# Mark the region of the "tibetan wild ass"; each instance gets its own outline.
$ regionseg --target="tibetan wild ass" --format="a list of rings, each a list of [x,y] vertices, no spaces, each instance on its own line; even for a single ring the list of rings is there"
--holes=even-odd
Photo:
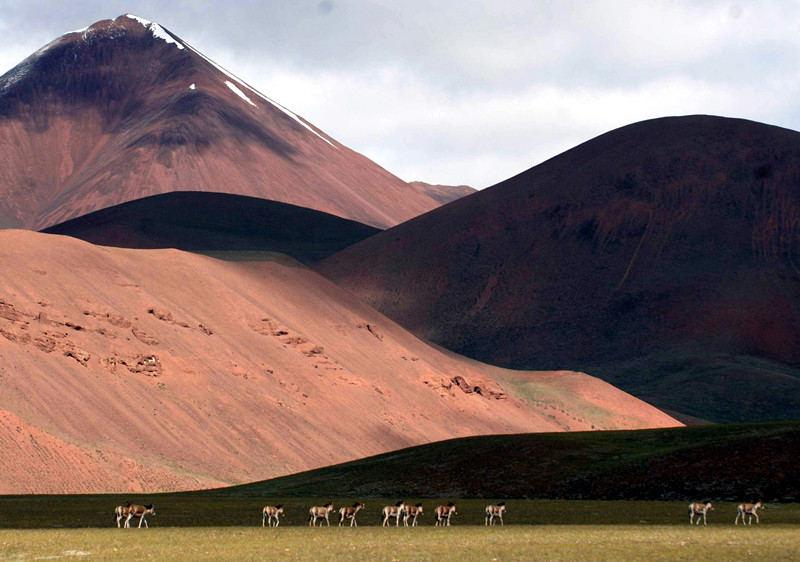
[[[279,526],[279,516],[284,516],[285,514],[284,508],[282,504],[275,506],[264,506],[262,513],[262,527],[267,526],[272,527],[274,522],[275,527]]]
[[[340,516],[339,526],[341,526],[345,520],[350,520],[350,526],[358,526],[356,520],[356,516],[357,512],[365,507],[365,504],[361,502],[355,502],[352,507],[344,507],[340,508],[339,512]]]
[[[417,517],[423,514],[423,506],[420,502],[414,506],[409,505],[405,505],[404,508],[403,518],[404,526],[408,527],[408,522],[409,518],[412,518],[412,527],[417,525]]]
[[[737,509],[737,515],[735,521],[737,525],[740,517],[744,525],[745,524],[745,516],[749,515],[749,525],[752,524],[752,519],[755,515],[757,525],[759,522],[759,518],[757,512],[760,509],[766,508],[760,499],[756,504],[746,503],[740,504]]]
[[[457,513],[456,508],[456,504],[451,501],[445,506],[441,505],[437,507],[434,513],[436,521],[435,526],[450,526],[450,520],[452,515]]]
[[[707,525],[707,511],[713,511],[714,507],[712,502],[702,503],[698,503],[697,502],[689,504],[689,509],[690,525],[692,525],[694,521],[694,517],[697,516],[697,520],[696,524],[699,525],[700,523],[700,517],[702,514],[702,520],[704,525]]]
[[[501,526],[504,526],[503,517],[503,513],[506,512],[506,506],[505,502],[501,502],[496,505],[490,505],[486,506],[485,511],[485,525],[495,525],[494,519],[498,517],[501,522]]]
[[[131,504],[129,507],[129,512],[125,524],[126,529],[130,527],[130,520],[135,517],[139,519],[139,523],[138,527],[141,528],[143,522],[145,527],[150,528],[145,518],[146,515],[155,515],[156,513],[153,505],[141,505]]]
[[[315,506],[310,508],[309,515],[308,526],[316,526],[318,519],[321,527],[321,520],[324,519],[329,527],[330,526],[329,515],[334,509],[333,503],[329,502],[323,507],[319,507]]]
[[[130,511],[130,507],[131,503],[130,502],[125,506],[117,506],[115,509],[115,516],[116,524],[118,528],[122,527],[122,520],[127,519]]]
[[[388,520],[392,518],[396,519],[396,526],[399,526],[400,519],[404,511],[405,505],[404,501],[398,501],[395,506],[385,506],[382,510],[382,526],[388,526]]]

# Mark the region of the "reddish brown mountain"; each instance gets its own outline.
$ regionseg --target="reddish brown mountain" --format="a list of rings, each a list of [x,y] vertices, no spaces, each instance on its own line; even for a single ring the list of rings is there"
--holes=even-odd
[[[211,254],[222,259],[243,260],[258,260],[262,252],[280,252],[306,263],[316,262],[380,231],[376,228],[318,211],[278,202],[237,195],[202,192],[173,192],[140,199],[97,211],[47,228],[43,232],[72,236],[98,245],[144,249],[171,248]]]
[[[322,272],[413,332],[460,353],[497,365],[518,368],[566,368],[587,371],[663,408],[712,420],[800,419],[800,132],[742,120],[696,116],[646,121],[604,134],[498,185],[419,217],[360,243],[323,262]]]
[[[0,78],[0,226],[39,229],[89,212],[139,198],[171,191],[212,191],[247,195],[290,203],[323,211],[381,228],[391,226],[438,206],[438,201],[412,187],[363,156],[343,146],[279,104],[263,96],[162,27],[133,16],[121,16],[63,36],[44,47]]]
[[[317,274],[284,255],[258,264],[231,263],[174,250],[135,250],[98,247],[73,238],[8,229],[0,235],[0,493],[169,490],[248,482],[456,436],[562,430],[661,427],[677,424],[673,419],[602,381],[579,373],[512,373],[442,351],[422,341]]]
[[[446,204],[453,201],[472,194],[478,190],[465,185],[452,186],[448,185],[433,184],[419,181],[413,181],[409,184],[416,189],[430,196],[443,204]]]

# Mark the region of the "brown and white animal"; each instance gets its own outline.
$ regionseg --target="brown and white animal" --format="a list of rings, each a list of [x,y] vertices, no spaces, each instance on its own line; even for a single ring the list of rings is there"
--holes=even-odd
[[[274,522],[275,527],[279,526],[279,516],[284,516],[285,514],[284,508],[282,504],[275,506],[266,506],[263,508],[262,519],[262,527],[267,526],[272,527]]]
[[[412,526],[417,526],[417,517],[423,514],[423,506],[420,502],[414,506],[408,505],[404,505],[403,520],[404,526],[408,527],[408,522],[409,518],[412,518]]]
[[[437,507],[434,513],[436,521],[434,526],[450,526],[450,519],[453,514],[457,514],[456,508],[456,504],[451,501],[445,506],[441,505]]]
[[[393,517],[396,521],[396,526],[399,526],[400,518],[401,518],[405,508],[405,503],[402,501],[398,501],[395,506],[385,506],[382,510],[382,526],[388,526],[388,520]]]
[[[145,527],[149,527],[145,518],[146,514],[155,515],[156,513],[153,505],[143,505],[131,504],[128,506],[129,510],[125,523],[125,528],[130,528],[130,520],[135,517],[139,519],[139,523],[138,527],[141,528],[143,522]]]
[[[505,502],[501,502],[496,505],[490,505],[486,506],[485,511],[485,525],[495,525],[494,519],[498,517],[501,522],[501,526],[504,526],[503,517],[503,513],[506,512],[506,506]]]
[[[689,505],[689,509],[690,525],[692,525],[694,521],[694,517],[697,516],[697,520],[696,524],[699,525],[700,523],[700,517],[702,514],[702,520],[704,525],[707,525],[707,511],[713,511],[714,507],[712,502],[702,503],[695,502],[690,504]]]
[[[735,520],[735,524],[738,524],[739,518],[741,517],[743,524],[748,524],[745,521],[745,515],[749,516],[749,525],[752,524],[752,519],[755,515],[757,525],[759,522],[759,518],[757,512],[760,509],[766,508],[760,499],[756,504],[746,503],[740,504],[737,509],[737,515]]]
[[[330,527],[329,514],[335,509],[333,503],[329,502],[323,507],[319,507],[315,506],[310,508],[309,515],[308,526],[316,526],[317,521],[319,520],[321,526],[321,521],[323,518]]]
[[[130,511],[130,507],[131,503],[130,502],[125,506],[117,506],[115,509],[115,514],[116,524],[119,529],[122,525],[121,522],[128,517]]]
[[[350,520],[350,526],[358,526],[356,520],[356,516],[357,512],[365,507],[365,504],[361,502],[355,502],[352,507],[344,507],[340,508],[339,512],[340,516],[339,526],[342,526],[343,522],[348,519]]]

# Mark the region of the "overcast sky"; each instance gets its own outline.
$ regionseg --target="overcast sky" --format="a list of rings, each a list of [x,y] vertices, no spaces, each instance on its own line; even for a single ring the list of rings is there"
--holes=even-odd
[[[157,22],[264,93],[299,114],[342,143],[363,153],[403,179],[484,187],[497,183],[577,144],[619,126],[654,117],[702,113],[746,118],[800,130],[800,3],[796,1],[608,1],[330,0],[154,0],[0,0],[0,75],[40,47],[68,31],[129,12]]]

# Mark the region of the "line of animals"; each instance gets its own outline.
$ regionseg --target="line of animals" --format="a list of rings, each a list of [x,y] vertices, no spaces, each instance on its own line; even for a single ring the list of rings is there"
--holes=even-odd
[[[399,527],[401,519],[405,527],[417,525],[417,518],[423,514],[423,504],[410,505],[399,500],[394,506],[384,506],[381,512],[382,526],[388,526],[391,519],[395,519],[395,525]],[[125,506],[117,506],[114,513],[117,527],[130,528],[130,521],[135,518],[139,520],[139,529],[143,523],[147,529],[146,515],[156,515],[154,505],[140,505],[129,503]],[[757,503],[742,503],[738,505],[735,522],[736,526],[741,518],[743,525],[751,525],[754,517],[759,525],[758,511],[766,507],[760,499]],[[712,502],[694,502],[689,505],[689,523],[699,525],[701,521],[706,525],[708,512],[715,510]],[[308,526],[322,525],[323,520],[330,526],[329,516],[335,509],[334,504],[330,502],[321,507],[314,506],[309,509]],[[456,504],[451,501],[444,505],[440,505],[434,510],[435,526],[450,526],[452,516],[457,514]],[[262,526],[279,526],[281,516],[285,516],[284,505],[265,506],[262,511]],[[366,506],[363,502],[356,502],[350,507],[340,507],[339,512],[339,527],[349,520],[351,526],[357,526],[356,514]],[[495,505],[487,505],[485,509],[485,525],[495,525],[495,519],[499,519],[501,525],[504,525],[503,515],[506,511],[505,501]]]
[[[765,504],[760,500],[754,504],[750,503],[742,503],[737,506],[737,514],[734,523],[738,525],[739,519],[741,518],[743,525],[751,524],[754,516],[758,525],[759,523],[758,509],[765,509]],[[694,503],[689,504],[689,513],[690,525],[693,524],[695,516],[697,517],[696,525],[700,525],[702,515],[702,523],[707,526],[707,515],[708,511],[714,511],[714,507],[712,502]],[[749,516],[748,522],[744,521],[746,516]]]
[[[393,506],[385,506],[381,512],[382,526],[388,526],[390,519],[394,519],[397,527],[401,520],[407,528],[411,519],[411,526],[417,526],[417,518],[423,514],[423,506],[420,502],[415,505],[408,505],[400,501]],[[130,521],[135,518],[139,519],[139,529],[143,524],[147,529],[146,515],[155,515],[155,509],[153,505],[140,505],[129,503],[125,506],[116,506],[114,513],[117,527],[130,528]],[[335,510],[333,503],[329,502],[322,507],[313,506],[309,509],[308,526],[322,525],[323,519],[330,527],[329,514]],[[450,520],[452,516],[457,514],[456,504],[451,501],[444,505],[440,505],[434,510],[435,526],[450,526]],[[282,504],[275,506],[265,506],[262,511],[262,526],[279,526],[281,516],[285,516],[284,506]],[[345,521],[350,521],[350,526],[357,526],[356,515],[366,505],[362,502],[356,502],[350,507],[343,507],[339,509],[339,526],[343,525]],[[500,523],[504,526],[503,515],[506,511],[506,505],[504,501],[496,505],[488,505],[485,509],[485,525],[495,525],[495,519],[499,519]]]

